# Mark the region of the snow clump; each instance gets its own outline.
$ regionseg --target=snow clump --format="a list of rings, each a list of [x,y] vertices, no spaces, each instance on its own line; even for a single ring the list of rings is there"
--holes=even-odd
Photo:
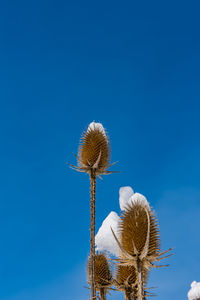
[[[188,300],[196,300],[200,299],[200,282],[193,281],[191,284],[191,288],[188,293]]]
[[[132,205],[130,204],[140,203],[141,205],[148,206],[149,208],[149,204],[147,201],[146,197],[139,193],[134,193],[133,189],[129,186],[124,186],[126,187],[121,187],[119,190],[119,200],[120,208],[122,211],[126,210],[127,206]]]
[[[118,239],[119,238],[118,229],[120,218],[117,213],[112,211],[106,218],[103,222],[101,227],[99,228],[98,232],[95,237],[96,250],[99,251],[107,251],[111,253],[112,255],[117,256],[118,256],[119,252],[118,246],[116,241],[111,230],[111,226]]]
[[[119,190],[119,200],[120,208],[122,211],[126,209],[126,207],[129,203],[129,200],[130,198],[134,193],[133,189],[129,186],[124,186],[126,187],[121,187]]]
[[[90,123],[88,127],[87,131],[92,130],[94,130],[98,128],[100,132],[101,131],[104,135],[105,133],[105,131],[103,125],[100,123],[95,123],[94,121]]]

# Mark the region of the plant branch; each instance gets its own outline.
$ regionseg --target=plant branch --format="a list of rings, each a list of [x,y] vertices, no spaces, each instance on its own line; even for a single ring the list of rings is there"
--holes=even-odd
[[[106,300],[106,293],[104,288],[101,288],[100,291],[100,300]]]
[[[137,281],[138,285],[137,292],[137,296],[138,300],[143,300],[144,298],[144,286],[143,279],[142,268],[142,264],[140,259],[138,256],[137,265]]]
[[[96,296],[95,277],[95,210],[96,190],[96,174],[95,169],[91,169],[90,174],[90,192],[91,196],[90,205],[90,253],[91,273],[91,296],[92,300],[96,300]]]

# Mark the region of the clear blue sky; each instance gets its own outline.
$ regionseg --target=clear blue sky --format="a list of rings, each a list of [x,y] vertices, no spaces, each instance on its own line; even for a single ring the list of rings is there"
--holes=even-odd
[[[97,185],[97,228],[112,209],[119,213],[118,191],[121,186],[130,185],[137,192],[144,194],[157,212],[160,224],[163,248],[175,247],[175,255],[167,260],[171,267],[152,271],[149,286],[156,286],[157,300],[185,299],[191,280],[200,281],[200,241],[199,237],[200,219],[200,140],[199,136],[200,126],[199,118],[200,108],[200,6],[199,1],[69,1],[53,0],[9,1],[0,2],[0,162],[1,166],[0,181],[0,300],[80,300],[89,299],[89,292],[85,287],[85,264],[89,249],[89,196],[87,175],[74,172],[66,166],[66,162],[76,163],[72,153],[77,152],[80,135],[92,120],[103,123],[109,134],[112,147],[112,161],[119,161],[113,168],[121,173],[104,177]],[[124,298],[116,293],[111,299],[119,300]]]

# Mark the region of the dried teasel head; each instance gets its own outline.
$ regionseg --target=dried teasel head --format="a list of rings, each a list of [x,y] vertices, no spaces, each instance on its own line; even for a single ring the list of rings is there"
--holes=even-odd
[[[134,266],[126,266],[118,265],[116,269],[116,276],[115,284],[118,289],[122,291],[124,291],[127,289],[135,290],[134,289],[136,284],[136,280],[137,280],[136,274]]]
[[[148,201],[145,205],[145,202],[136,201],[128,205],[126,209],[122,215],[122,219],[120,225],[120,232],[121,236],[120,241],[118,239],[118,244],[120,248],[121,253],[119,261],[123,265],[132,265],[137,269],[137,264],[138,258],[142,264],[144,268],[149,270],[151,266],[152,267],[160,267],[152,264],[159,261],[166,257],[160,257],[172,249],[162,252],[160,250],[160,237],[158,223],[157,219],[153,211],[149,208]]]
[[[92,169],[97,175],[105,174],[109,174],[113,172],[106,170],[112,165],[109,164],[110,156],[110,147],[108,137],[101,123],[92,122],[88,127],[87,131],[83,133],[80,143],[78,154],[78,167],[71,165],[70,166],[78,171],[83,172],[91,173]]]
[[[125,295],[125,299],[136,299],[136,291],[137,277],[134,266],[126,266],[118,265],[116,271],[116,278],[114,282],[116,289],[124,293]]]
[[[135,286],[137,283],[137,279],[136,268],[135,270],[134,266],[128,266],[118,265],[116,271],[116,285],[122,290],[123,290],[127,287],[130,287],[135,288]],[[145,284],[147,281],[148,275],[148,271],[144,269],[143,273],[143,277]]]
[[[133,255],[137,253],[140,255],[144,250],[146,255],[157,255],[160,250],[160,239],[157,219],[156,218],[152,211],[150,211],[148,207],[141,204],[137,202],[127,207],[127,208],[122,215],[121,230],[121,242],[122,246],[129,254]]]
[[[172,249],[162,252],[160,250],[160,238],[158,222],[145,197],[139,194],[133,194],[123,207],[124,211],[121,216],[121,220],[118,227],[118,237],[111,227],[111,230],[119,248],[119,257],[115,260],[118,265],[116,283],[117,290],[118,289],[124,290],[126,300],[127,299],[140,299],[144,300],[146,296],[153,296],[153,294],[149,292],[145,288],[148,272],[151,267],[161,267],[154,264],[154,262],[158,262],[168,256],[163,257],[164,254]]]
[[[109,288],[112,284],[112,274],[109,262],[107,256],[103,253],[101,254],[96,254],[95,257],[95,285],[97,290],[105,289],[105,290]],[[91,282],[91,273],[92,275],[91,268],[91,264],[90,259],[89,257],[88,264],[88,279],[89,285]]]
[[[130,297],[131,298],[136,299],[137,291],[137,274],[136,270],[134,266],[128,266],[118,265],[116,271],[115,282],[115,287],[126,294],[132,295],[132,298]],[[148,277],[148,271],[144,269],[143,270],[143,281],[144,285],[146,285]],[[147,291],[144,291],[145,295],[151,294]]]

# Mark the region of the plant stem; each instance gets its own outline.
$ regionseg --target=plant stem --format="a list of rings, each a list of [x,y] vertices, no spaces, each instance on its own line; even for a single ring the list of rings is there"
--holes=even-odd
[[[95,209],[96,189],[96,173],[94,169],[91,169],[90,174],[90,192],[91,196],[90,205],[90,253],[91,273],[91,298],[92,300],[96,300],[96,296],[95,279]]]
[[[136,300],[136,296],[135,292],[131,294],[131,300]]]
[[[143,300],[144,298],[144,292],[143,285],[144,287],[143,281],[142,266],[140,259],[138,257],[137,266],[137,277],[138,285],[137,294],[138,294],[137,296],[138,300]]]
[[[100,291],[100,300],[106,300],[106,293],[104,288],[101,288]]]
[[[135,300],[135,297],[131,294],[130,290],[125,290],[125,300]]]
[[[125,293],[125,300],[131,300],[131,298],[130,293]]]

